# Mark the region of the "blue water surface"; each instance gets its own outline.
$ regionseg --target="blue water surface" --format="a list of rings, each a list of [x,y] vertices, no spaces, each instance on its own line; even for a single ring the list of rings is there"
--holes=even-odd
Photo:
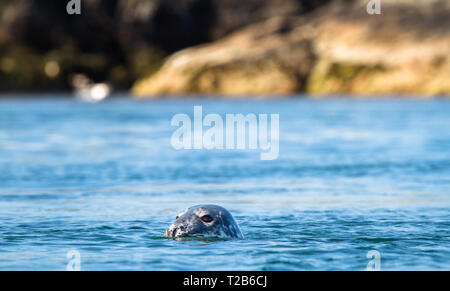
[[[374,249],[380,253],[381,270],[441,270],[450,268],[450,100],[371,100],[290,98],[279,100],[244,100],[198,99],[172,100],[132,100],[128,98],[112,98],[97,104],[82,103],[71,98],[33,98],[16,96],[0,99],[0,270],[65,270],[70,260],[69,251],[74,250],[80,253],[81,270],[365,270],[371,259],[366,256]],[[280,114],[279,158],[271,161],[260,160],[260,150],[176,150],[171,146],[172,118],[177,113],[193,114],[194,105],[203,105],[203,114],[216,113],[225,118],[225,114]],[[219,204],[229,209],[239,223],[245,236],[245,240],[205,241],[181,241],[164,239],[163,234],[180,210],[201,203]]]

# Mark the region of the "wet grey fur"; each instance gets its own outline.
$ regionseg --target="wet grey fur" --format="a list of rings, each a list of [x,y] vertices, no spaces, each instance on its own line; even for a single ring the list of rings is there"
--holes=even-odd
[[[242,233],[237,223],[229,211],[220,206],[214,205],[198,205],[189,208],[182,212],[178,215],[175,222],[169,227],[165,233],[165,237],[207,237],[230,238],[244,239]],[[204,222],[201,218],[206,215],[212,218],[212,222]]]

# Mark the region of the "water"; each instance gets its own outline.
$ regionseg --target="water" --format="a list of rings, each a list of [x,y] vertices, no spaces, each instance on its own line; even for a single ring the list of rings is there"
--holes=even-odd
[[[303,99],[262,101],[199,100],[136,101],[120,98],[97,104],[85,104],[69,99],[7,99],[0,99],[0,270],[65,270],[69,260],[67,252],[74,249],[81,254],[81,270],[364,270],[371,259],[365,257],[370,250],[380,251],[382,270],[450,269],[450,102],[443,100],[329,100],[316,101]],[[280,113],[280,151],[278,160],[261,162],[258,151],[175,151],[169,143],[174,129],[169,123],[175,113],[193,114],[193,105],[202,105],[204,113],[276,113]],[[242,228],[246,240],[216,241],[179,241],[163,239],[162,235],[180,210],[199,203],[218,203],[231,211]]]

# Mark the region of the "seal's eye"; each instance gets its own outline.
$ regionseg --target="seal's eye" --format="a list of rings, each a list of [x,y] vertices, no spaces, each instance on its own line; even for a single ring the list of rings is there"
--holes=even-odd
[[[208,215],[205,215],[200,218],[203,222],[204,222],[208,223],[212,221],[213,219],[212,217]]]

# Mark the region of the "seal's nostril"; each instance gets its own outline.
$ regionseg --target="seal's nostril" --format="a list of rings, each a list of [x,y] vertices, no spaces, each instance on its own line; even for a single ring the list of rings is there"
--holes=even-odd
[[[170,237],[175,237],[177,229],[176,227],[171,226],[167,231],[167,236]]]

